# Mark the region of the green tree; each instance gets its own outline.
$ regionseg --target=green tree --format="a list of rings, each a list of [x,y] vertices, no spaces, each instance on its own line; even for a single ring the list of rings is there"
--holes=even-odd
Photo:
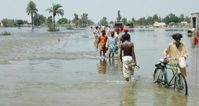
[[[62,25],[70,23],[69,22],[69,20],[65,18],[62,18],[58,20],[58,24]]]
[[[127,25],[127,20],[128,22],[127,18],[124,17],[123,19],[122,17],[122,21],[124,25]]]
[[[178,23],[179,22],[179,18],[174,14],[173,13],[169,14],[169,15],[171,23],[172,22]]]
[[[138,19],[138,21],[137,21],[139,25],[146,25],[146,21],[145,17],[141,17],[143,18]]]
[[[179,19],[175,14],[171,13],[162,20],[167,24],[172,23],[170,22],[174,23],[172,22],[176,23],[180,22]]]
[[[33,17],[34,25],[39,26],[45,23],[47,19],[45,16],[38,14],[37,14]]]
[[[16,24],[14,19],[10,19],[4,18],[5,19],[1,19],[3,20],[1,21],[3,25],[3,27],[14,27]]]
[[[6,18],[4,19],[2,19],[1,22],[3,26],[4,27],[8,27],[8,19]]]
[[[132,27],[134,27],[134,25],[133,21],[130,20],[127,22],[127,26]]]
[[[48,27],[50,27],[51,29],[53,21],[52,20],[52,16],[49,16],[47,19],[47,23]]]
[[[24,21],[22,20],[15,20],[15,26],[20,27],[22,27],[20,26],[24,24]]]
[[[26,11],[28,15],[31,15],[32,31],[34,28],[34,23],[33,18],[34,16],[38,11],[36,7],[36,4],[32,1],[30,1],[27,5]]]
[[[152,16],[154,23],[155,21],[160,22],[161,20],[161,19],[156,13],[154,16],[153,14],[153,18]]]
[[[150,25],[154,24],[154,20],[153,17],[149,16],[149,18],[148,16],[146,20],[148,25]]]
[[[88,14],[87,13],[83,13],[81,16],[81,20],[80,23],[81,21],[81,26],[84,27],[86,27],[88,23]]]
[[[94,25],[95,24],[92,20],[88,19],[88,25]]]
[[[136,22],[135,18],[132,18],[131,20],[133,23]]]
[[[179,18],[179,20],[180,22],[185,20],[185,18],[183,14],[181,14]]]
[[[133,16],[130,22],[130,23],[134,25],[132,27],[135,25],[137,25],[137,22],[135,18]]]
[[[188,21],[186,22],[191,23],[191,17],[186,16],[185,19],[185,21]]]
[[[53,31],[57,31],[55,29],[55,19],[56,15],[60,15],[63,16],[64,14],[64,10],[60,8],[62,8],[62,5],[58,4],[52,4],[52,7],[47,9],[48,12],[49,10],[49,13],[52,13],[53,19]]]
[[[80,19],[79,18],[78,14],[75,13],[74,15],[74,19],[71,21],[75,24],[76,28],[79,24]]]
[[[99,24],[104,26],[108,26],[108,22],[106,17],[103,17],[99,22]]]

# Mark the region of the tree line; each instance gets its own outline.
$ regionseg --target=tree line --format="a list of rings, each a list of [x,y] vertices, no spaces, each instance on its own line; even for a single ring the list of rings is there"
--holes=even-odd
[[[35,26],[47,26],[49,27],[49,31],[55,31],[59,30],[55,27],[57,26],[61,26],[74,25],[76,27],[86,27],[86,26],[94,24],[94,22],[93,22],[88,18],[88,14],[87,13],[83,13],[80,17],[79,15],[75,13],[74,15],[74,19],[71,20],[63,17],[56,22],[56,16],[59,15],[63,16],[64,15],[64,11],[61,4],[55,4],[53,3],[51,7],[46,9],[51,15],[52,16],[47,16],[47,17],[43,15],[38,13],[38,10],[35,3],[32,1],[30,1],[27,5],[26,12],[29,16],[30,14],[31,21],[31,25],[33,30]],[[23,24],[28,24],[28,22],[24,20],[18,20],[4,18],[4,19],[1,20],[2,25],[5,27],[19,27],[25,25]]]
[[[55,27],[59,26],[66,27],[72,27],[70,26],[77,27],[86,27],[90,25],[93,25],[94,23],[93,21],[89,19],[88,14],[89,13],[84,13],[80,16],[76,13],[74,13],[74,18],[71,20],[64,17],[63,18],[64,12],[64,11],[61,4],[51,4],[53,5],[45,10],[51,14],[51,16],[47,16],[47,17],[43,15],[38,13],[38,10],[35,3],[33,1],[29,1],[27,5],[26,12],[29,16],[30,14],[32,30],[33,28],[34,30],[34,26],[48,26],[50,32],[51,31],[55,31],[59,30]],[[142,17],[136,20],[137,19],[133,18],[129,20],[126,18],[121,16],[121,13],[119,9],[117,12],[116,22],[123,22],[123,24],[128,26],[141,25],[153,25],[155,21],[159,22],[163,22],[167,24],[172,23],[179,23],[183,21],[190,23],[190,17],[186,16],[185,16],[182,14],[179,16],[174,15],[176,14],[171,13],[166,16],[167,17],[162,18],[160,17],[156,14],[152,16],[144,17]],[[4,18],[4,19],[0,20],[4,27],[19,27],[24,25],[29,23],[25,20],[24,20],[16,19],[18,20]],[[108,26],[113,23],[116,21],[112,21],[108,22],[107,19],[107,17],[102,17],[102,18],[98,23],[99,25]],[[58,16],[59,15],[60,15],[63,17],[56,21],[56,16]]]
[[[156,14],[152,15],[154,16],[142,17],[136,20],[137,19],[133,18],[129,20],[126,18],[121,16],[121,13],[119,9],[118,11],[118,17],[117,15],[116,20],[117,22],[121,22],[125,25],[128,26],[132,26],[137,25],[135,26],[146,25],[153,25],[155,21],[156,22],[163,22],[168,25],[168,24],[173,23],[177,23],[175,24],[182,22],[182,21],[186,21],[187,23],[191,23],[191,17],[187,16],[185,16],[182,14],[179,15],[181,16],[176,16],[175,14],[171,13],[166,16],[162,18]],[[104,26],[108,26],[108,24],[113,23],[115,22],[113,21],[108,22],[106,17],[103,17],[99,22],[99,24]]]

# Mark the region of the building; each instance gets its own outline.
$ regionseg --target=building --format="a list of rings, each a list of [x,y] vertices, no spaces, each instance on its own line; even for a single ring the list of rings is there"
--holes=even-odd
[[[199,33],[199,13],[192,13],[191,16],[191,27],[196,29],[197,33]]]
[[[162,22],[154,22],[153,26],[157,28],[162,28],[166,26],[166,24]]]

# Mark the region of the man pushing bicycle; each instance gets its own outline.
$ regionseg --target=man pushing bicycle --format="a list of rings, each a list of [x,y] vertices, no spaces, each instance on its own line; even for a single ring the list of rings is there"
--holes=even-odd
[[[169,61],[167,60],[170,59],[169,62],[172,64],[178,64],[178,66],[180,70],[182,75],[186,77],[187,76],[186,69],[186,64],[185,60],[186,60],[188,56],[188,52],[186,47],[184,43],[182,42],[181,41],[182,36],[183,38],[182,34],[178,33],[176,33],[172,35],[172,37],[174,40],[174,42],[169,43],[168,47],[163,51],[163,57],[165,61]]]

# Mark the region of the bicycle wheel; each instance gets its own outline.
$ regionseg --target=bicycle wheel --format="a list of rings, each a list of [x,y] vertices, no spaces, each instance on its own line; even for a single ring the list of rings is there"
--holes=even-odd
[[[157,68],[154,70],[153,77],[153,82],[155,83],[159,83],[163,82],[163,74],[162,69]]]
[[[175,82],[174,86],[175,84],[174,88],[179,90],[180,91],[185,93],[185,95],[188,95],[188,88],[186,79],[180,72],[175,78]]]

